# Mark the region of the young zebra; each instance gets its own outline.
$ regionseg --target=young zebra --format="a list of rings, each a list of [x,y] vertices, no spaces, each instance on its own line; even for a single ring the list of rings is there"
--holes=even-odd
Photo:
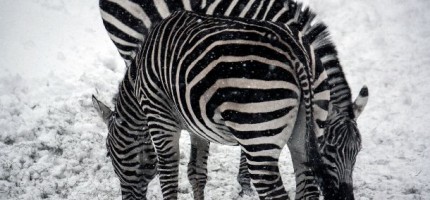
[[[100,0],[100,5],[103,21],[110,36],[125,60],[129,63],[136,53],[139,44],[146,37],[150,29],[173,11],[184,9],[212,15],[220,15],[253,18],[262,20],[275,21],[282,24],[296,27],[311,45],[306,49],[313,50],[317,62],[321,62],[324,67],[329,70],[329,77],[336,81],[337,87],[332,87],[331,94],[333,100],[329,103],[340,103],[351,100],[335,94],[350,93],[337,58],[335,48],[327,38],[326,28],[324,24],[314,22],[315,15],[307,8],[302,8],[302,5],[293,1],[243,0],[228,1],[224,0],[218,1],[211,0],[203,1],[196,0],[192,1],[148,1]],[[293,157],[294,168],[296,173],[296,198],[301,199],[305,197],[320,196],[316,184],[312,183],[313,177],[311,172],[303,164],[307,159],[304,155],[303,140],[299,137],[293,137],[288,144]],[[206,160],[208,152],[209,144],[191,135],[192,141],[192,150],[191,161],[189,165],[189,177],[196,194],[196,188],[203,188],[206,180]],[[249,177],[247,170],[245,156],[242,152],[240,169],[238,180],[245,192],[250,190]],[[298,133],[293,135],[302,136]],[[344,80],[339,82],[339,78]]]
[[[310,100],[312,96],[312,87],[318,89],[320,85],[312,84],[308,66],[314,65],[314,57],[308,55],[303,47],[306,41],[296,39],[292,30],[286,30],[270,23],[243,21],[236,21],[199,16],[191,13],[178,13],[162,23],[162,25],[154,30],[150,40],[146,42],[136,62],[137,66],[129,68],[123,83],[119,93],[121,98],[138,101],[148,119],[149,130],[158,152],[160,175],[165,198],[176,197],[177,180],[178,138],[177,130],[185,128],[210,141],[229,144],[239,143],[247,156],[248,165],[254,185],[262,198],[287,198],[277,167],[277,159],[291,132],[296,119],[301,96],[305,102],[307,127],[309,131],[313,130],[312,106]],[[315,134],[307,132],[307,137],[313,139],[307,150],[316,149]],[[126,126],[129,119],[120,119],[119,115],[113,126]],[[322,91],[314,96],[326,102],[328,97],[326,92]],[[308,152],[309,157],[314,152],[317,165],[320,160],[318,151]],[[116,145],[109,145],[109,152],[115,152]],[[314,83],[323,84],[323,79],[319,79]],[[116,109],[127,109],[117,104]],[[324,170],[316,170],[320,176]],[[315,113],[326,113],[316,109]],[[125,98],[121,95],[133,94]],[[124,100],[124,105],[132,104]],[[244,82],[249,87],[242,87]],[[258,106],[265,109],[258,111]]]

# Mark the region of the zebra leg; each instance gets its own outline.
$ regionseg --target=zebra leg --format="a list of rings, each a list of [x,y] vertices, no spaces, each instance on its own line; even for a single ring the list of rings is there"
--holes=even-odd
[[[258,151],[254,151],[247,153],[246,149],[247,147],[241,145],[246,155],[248,168],[250,174],[251,180],[261,200],[285,200],[289,199],[288,195],[283,185],[279,170],[278,163],[279,158],[282,148],[278,148],[266,149]]]
[[[207,180],[207,162],[209,150],[210,143],[203,139],[193,134],[190,134],[191,140],[191,151],[190,160],[188,164],[188,178],[192,186],[195,200],[204,199],[204,190]],[[251,195],[253,192],[251,185],[251,181],[250,176],[248,169],[245,152],[241,151],[241,156],[238,177],[237,175],[237,180],[242,188],[239,196],[247,195]]]
[[[240,196],[247,195],[251,195],[253,192],[251,185],[251,180],[250,175],[248,169],[246,157],[245,151],[241,150],[240,161],[239,172],[237,178],[238,183],[240,184],[242,189],[239,194]]]
[[[204,189],[207,182],[207,161],[209,153],[209,149],[210,143],[200,137],[190,133],[191,141],[191,151],[190,160],[188,164],[188,178],[191,184],[193,189],[194,199],[197,200],[204,200]]]
[[[305,164],[307,161],[305,146],[306,139],[305,136],[306,124],[305,113],[305,109],[303,104],[301,104],[298,114],[296,122],[294,126],[293,132],[287,144],[291,154],[294,170],[296,182],[296,193],[295,198],[296,200],[301,199],[319,199],[319,192],[318,185],[314,181],[314,176],[312,172]]]
[[[179,156],[179,140],[180,134],[179,130],[173,131],[168,131],[166,130],[160,131],[160,126],[159,122],[155,124],[149,124],[150,133],[153,141],[154,146],[156,150],[158,159],[158,167],[159,177],[163,198],[164,199],[174,200],[178,198],[178,178]]]

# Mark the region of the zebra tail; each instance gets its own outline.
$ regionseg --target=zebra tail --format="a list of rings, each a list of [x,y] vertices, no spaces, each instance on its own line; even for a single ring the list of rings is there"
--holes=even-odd
[[[287,25],[294,27],[302,34],[302,40],[308,42],[310,45],[305,47],[309,54],[313,54],[318,60],[325,56],[329,57],[330,56],[337,60],[337,53],[330,37],[327,26],[322,22],[316,18],[316,14],[308,7],[303,5],[302,3],[293,2],[290,4],[297,4],[294,6],[288,6],[293,9],[291,12],[295,13],[293,18],[288,21]],[[318,184],[322,193],[324,194],[324,187],[328,185],[324,182],[326,174],[326,167],[323,162],[322,156],[319,150],[319,146],[316,131],[314,126],[313,97],[314,99],[313,90],[313,71],[311,67],[305,67],[301,70],[297,70],[301,87],[306,110],[306,137],[305,148],[308,160],[304,164],[311,170],[315,177],[314,181]],[[323,70],[330,69],[333,62],[323,62],[321,59]]]
[[[306,118],[306,137],[305,148],[308,160],[305,164],[313,172],[315,176],[315,181],[319,186],[321,190],[324,190],[323,178],[325,173],[324,165],[322,161],[322,157],[320,153],[315,130],[314,124],[313,107],[313,87],[312,89],[313,82],[313,78],[311,68],[303,65],[296,67],[296,72],[299,78],[299,82],[302,92],[302,98],[304,102],[305,106]]]
[[[325,185],[324,182],[325,166],[323,162],[321,154],[320,154],[316,135],[314,130],[313,129],[313,125],[309,124],[309,121],[307,121],[307,125],[306,138],[307,138],[306,145],[305,147],[308,160],[305,164],[305,166],[309,167],[314,175],[315,179],[314,180],[315,182],[319,187],[323,194],[324,194],[324,189]]]

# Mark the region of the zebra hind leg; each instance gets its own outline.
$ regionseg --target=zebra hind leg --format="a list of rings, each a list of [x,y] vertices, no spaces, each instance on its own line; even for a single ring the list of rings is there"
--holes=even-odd
[[[251,181],[250,174],[248,170],[247,162],[246,158],[246,154],[241,149],[240,161],[239,172],[237,178],[237,180],[241,187],[242,188],[239,194],[240,196],[247,195],[249,196],[253,194],[253,190],[251,186]]]
[[[265,149],[261,151],[257,151],[249,152],[246,151],[247,147],[246,146],[242,146],[244,152],[245,152],[247,159],[248,170],[249,170],[251,180],[258,194],[260,199],[265,200],[288,200],[289,198],[287,193],[283,185],[279,170],[278,162],[279,158],[282,148]]]
[[[188,178],[192,186],[195,200],[204,200],[204,189],[207,182],[207,162],[209,150],[210,143],[203,139],[193,134],[190,134],[191,140],[191,151],[190,160],[188,164]],[[237,178],[237,180],[241,186],[242,190],[239,194],[240,196],[253,194],[253,190],[251,186],[251,180],[250,175],[248,169],[246,158],[246,154],[241,150],[241,156],[240,161],[239,172]]]
[[[204,190],[207,180],[207,162],[209,151],[209,146],[211,144],[207,141],[193,134],[190,134],[191,140],[191,151],[190,160],[188,164],[188,178],[191,184],[193,189],[194,199],[197,200],[204,200]]]
[[[314,173],[304,164],[308,161],[305,146],[306,139],[305,136],[306,136],[305,132],[306,128],[305,109],[303,104],[301,104],[292,134],[287,144],[291,154],[294,169],[296,184],[296,191],[295,200],[304,199],[306,200],[311,199],[319,199],[320,194],[319,192],[318,185],[314,181]]]

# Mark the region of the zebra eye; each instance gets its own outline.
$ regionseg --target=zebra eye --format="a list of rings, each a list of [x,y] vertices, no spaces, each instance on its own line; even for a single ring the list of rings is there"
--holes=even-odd
[[[110,132],[109,132],[107,137],[106,140],[106,151],[107,149],[106,157],[111,157],[110,148],[110,135],[109,137]]]
[[[340,109],[336,106],[333,106],[333,113],[335,114],[339,114],[340,113]]]
[[[107,149],[106,157],[110,157],[111,156],[109,148],[111,147],[109,147],[109,143],[110,142],[106,141],[106,151]],[[108,140],[108,139],[107,138],[107,140]]]
[[[108,126],[111,126],[113,121],[114,121],[116,117],[114,116],[117,114],[113,113],[109,116],[108,121]]]
[[[329,134],[325,139],[325,143],[329,145],[333,145],[335,143],[336,139],[334,136],[334,134]]]

